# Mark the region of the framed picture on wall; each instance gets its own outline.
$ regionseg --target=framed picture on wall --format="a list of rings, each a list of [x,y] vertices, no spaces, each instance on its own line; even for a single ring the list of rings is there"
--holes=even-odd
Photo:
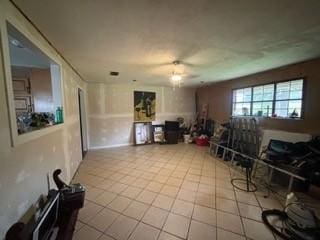
[[[134,121],[144,122],[155,121],[156,95],[156,93],[154,92],[134,91]]]
[[[151,122],[135,122],[134,125],[134,144],[136,145],[140,145],[151,144],[153,141],[152,125]]]

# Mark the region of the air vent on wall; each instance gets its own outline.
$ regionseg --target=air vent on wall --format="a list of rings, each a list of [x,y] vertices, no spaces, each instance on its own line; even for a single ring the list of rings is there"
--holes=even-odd
[[[114,71],[110,71],[110,75],[113,76],[118,76],[119,74],[119,72]]]

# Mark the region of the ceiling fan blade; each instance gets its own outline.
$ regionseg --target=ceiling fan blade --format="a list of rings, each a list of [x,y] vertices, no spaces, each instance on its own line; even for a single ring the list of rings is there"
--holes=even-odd
[[[198,78],[202,75],[196,74],[185,74],[187,75],[183,76],[183,78],[188,79],[193,79]]]

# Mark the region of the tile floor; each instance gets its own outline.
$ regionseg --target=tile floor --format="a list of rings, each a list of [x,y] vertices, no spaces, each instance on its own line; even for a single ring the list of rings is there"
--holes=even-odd
[[[79,182],[85,185],[87,189],[85,207],[80,211],[73,240],[127,240],[177,240],[181,239],[200,240],[226,240],[255,239],[264,240],[275,239],[273,235],[264,225],[261,221],[261,210],[268,208],[278,208],[282,206],[281,202],[275,197],[264,198],[262,192],[248,193],[234,189],[230,182],[232,170],[220,160],[209,156],[207,147],[199,147],[192,145],[180,144],[176,145],[154,145],[134,147],[125,147],[90,151],[82,163],[73,181]]]

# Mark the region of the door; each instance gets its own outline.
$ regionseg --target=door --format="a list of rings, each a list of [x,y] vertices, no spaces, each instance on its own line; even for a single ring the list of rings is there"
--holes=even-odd
[[[79,118],[80,126],[81,144],[82,156],[83,158],[86,154],[88,149],[87,142],[87,128],[86,119],[85,104],[85,100],[83,91],[79,88],[78,89],[78,93],[79,111]]]

